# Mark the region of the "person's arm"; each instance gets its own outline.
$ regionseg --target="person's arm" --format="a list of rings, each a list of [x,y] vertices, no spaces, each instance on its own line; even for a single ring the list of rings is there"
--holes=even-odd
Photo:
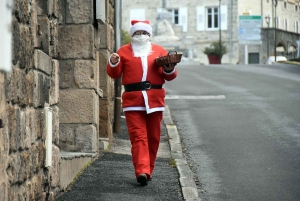
[[[114,53],[110,56],[110,57],[108,61],[108,63],[106,69],[108,75],[113,78],[119,78],[121,76],[122,72],[122,64],[121,59],[119,55],[120,54]]]

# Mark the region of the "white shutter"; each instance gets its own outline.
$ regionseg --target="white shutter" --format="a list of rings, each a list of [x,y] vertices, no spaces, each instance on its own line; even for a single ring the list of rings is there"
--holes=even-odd
[[[204,31],[205,29],[205,7],[203,6],[197,6],[196,18],[197,20],[197,31]]]
[[[280,29],[280,17],[277,17],[277,28]]]
[[[221,30],[227,30],[227,7],[226,5],[222,5],[221,8]]]
[[[183,32],[187,32],[188,28],[188,18],[187,7],[181,7],[183,8],[179,8],[179,25],[182,25],[183,27]]]

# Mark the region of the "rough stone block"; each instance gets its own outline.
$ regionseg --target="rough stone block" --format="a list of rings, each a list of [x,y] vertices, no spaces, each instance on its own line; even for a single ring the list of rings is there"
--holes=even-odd
[[[75,24],[91,23],[93,19],[93,1],[79,0],[76,1],[72,0],[67,0],[66,3],[66,23]]]
[[[44,106],[44,102],[49,103],[49,94],[50,82],[50,78],[46,76],[40,72],[35,71],[34,73],[35,75],[34,81],[35,83],[33,99],[34,103],[32,104],[36,107],[39,107]]]
[[[60,151],[58,147],[54,146],[52,146],[52,165],[50,169],[50,174],[52,179],[51,180],[51,187],[58,187],[59,183],[59,171],[60,155]]]
[[[12,42],[13,40],[12,49],[12,53],[13,51],[12,57],[12,61],[13,65],[16,65],[19,60],[20,42],[20,25],[18,21],[14,16],[12,19]]]
[[[31,0],[24,0],[20,1],[14,1],[14,6],[13,10],[16,11],[15,14],[18,19],[19,19],[20,23],[27,24],[29,24],[30,19],[32,10],[31,11],[30,6]]]
[[[75,60],[74,78],[75,84],[76,84],[78,88],[96,88],[96,83],[95,79],[96,75],[96,62],[92,60],[77,60],[76,62]]]
[[[110,4],[107,5],[108,12],[106,13],[107,15],[107,24],[111,24],[113,27],[114,25],[115,20],[114,22],[115,16],[115,11],[112,5]]]
[[[74,84],[73,79],[74,81],[74,75],[73,70],[74,72],[75,61],[73,60],[67,60],[65,61],[61,61],[59,62],[60,70],[59,75],[60,81],[59,79],[60,88],[70,88],[75,85]]]
[[[59,61],[57,60],[52,60],[52,69],[51,78],[52,76],[50,83],[50,105],[53,105],[58,103],[59,99]]]
[[[9,181],[12,184],[14,184],[18,182],[19,178],[18,179],[20,170],[22,168],[21,165],[20,157],[19,153],[13,153],[15,154],[11,154],[9,157],[7,172]]]
[[[23,151],[23,153],[22,151],[20,155],[21,167],[23,168],[20,168],[19,175],[19,182],[22,183],[30,177],[30,164],[31,166],[30,153],[29,155],[28,151]]]
[[[34,109],[32,108],[27,108],[26,111],[26,135],[29,144],[33,144],[37,138],[36,126],[35,124],[37,123],[35,114],[36,114]]]
[[[35,68],[36,68],[44,72],[48,75],[50,75],[52,71],[52,62],[51,57],[50,57],[46,54],[40,50],[36,49],[34,54],[35,60]]]
[[[103,93],[103,97],[105,98],[109,97],[113,97],[114,91],[114,80],[109,77],[106,72],[106,68],[110,53],[108,50],[99,50],[99,71],[101,72],[99,78],[100,82],[99,86],[101,90],[102,88]]]
[[[61,122],[59,129],[60,136],[59,143],[60,148],[65,151],[75,151],[75,133],[74,135],[75,126],[71,124],[62,124]]]
[[[34,1],[31,1],[31,16],[30,21],[31,27],[30,27],[31,29],[33,44],[34,47],[38,47],[37,36],[37,29],[38,25],[37,16],[37,7],[36,0],[32,0]]]
[[[79,152],[92,153],[97,152],[98,148],[98,139],[96,131],[96,127],[92,125],[89,125],[85,126],[78,126],[75,130],[75,142],[76,150],[81,151]]]
[[[99,99],[94,91],[95,90],[60,90],[60,101],[59,105],[60,111],[60,123],[89,123],[98,124],[99,104]]]
[[[50,1],[52,0],[47,1],[43,0],[36,0],[37,15],[43,15],[47,16],[49,14],[48,9],[49,1]]]
[[[107,137],[111,139],[112,139],[112,135],[113,131],[112,130],[113,120],[114,102],[112,101],[108,101],[107,99],[103,98],[101,98],[99,102],[100,107],[99,118],[99,137]]]
[[[60,57],[64,59],[74,58],[85,59],[94,59],[95,55],[94,44],[94,30],[93,26],[89,24],[90,25],[80,25],[60,26],[59,29],[59,44],[58,48],[60,53]]]
[[[25,131],[26,129],[25,114],[24,112],[19,109],[21,108],[10,106],[12,105],[8,105],[8,111],[7,111],[9,123],[8,127],[9,139],[10,147],[9,145],[10,152],[15,151],[19,149],[24,149]]]
[[[31,165],[30,166],[30,172],[31,178],[34,174],[38,173],[39,169],[39,151],[38,153],[39,149],[38,148],[39,144],[37,143],[33,143],[29,150],[30,156],[30,161]]]
[[[53,128],[52,127],[53,132],[53,136],[52,139],[54,144],[58,145],[59,143],[59,108],[56,106],[52,106],[53,110],[52,112],[53,116],[52,120],[53,120],[52,124]]]
[[[9,90],[7,96],[8,100],[10,100],[14,103],[18,103],[23,106],[24,104],[25,106],[27,102],[26,99],[26,78],[25,80],[26,75],[24,71],[19,68],[15,68],[17,67],[13,68],[13,71],[10,78],[10,82],[8,86],[9,88]]]
[[[34,83],[34,77],[35,79],[34,73],[33,71],[29,71],[27,74],[25,80],[26,78],[26,97],[27,95],[26,100],[28,106],[34,105],[33,104],[33,99]]]
[[[38,31],[37,29],[38,34],[37,38],[38,48],[39,48],[44,52],[49,55],[50,43],[49,38],[50,40],[50,24],[49,20],[47,16],[38,16]]]

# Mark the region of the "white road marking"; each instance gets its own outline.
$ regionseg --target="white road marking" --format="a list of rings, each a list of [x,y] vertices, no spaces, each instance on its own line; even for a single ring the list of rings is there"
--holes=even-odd
[[[204,100],[215,99],[219,100],[226,99],[226,96],[224,95],[207,96],[189,96],[173,95],[166,95],[165,99],[173,99],[171,100],[180,99],[184,99],[193,100],[193,99],[195,100],[198,99],[196,100],[200,99]]]

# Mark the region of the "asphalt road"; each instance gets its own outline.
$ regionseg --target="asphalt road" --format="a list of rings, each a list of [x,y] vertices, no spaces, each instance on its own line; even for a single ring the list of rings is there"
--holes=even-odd
[[[202,65],[178,65],[179,74],[175,81],[164,84],[167,92],[166,102],[170,109],[172,117],[182,138],[184,145],[187,149],[186,153],[191,166],[199,180],[199,193],[202,200],[250,200],[261,201],[268,200],[289,201],[300,200],[300,66],[284,65],[212,65],[208,66]]]

